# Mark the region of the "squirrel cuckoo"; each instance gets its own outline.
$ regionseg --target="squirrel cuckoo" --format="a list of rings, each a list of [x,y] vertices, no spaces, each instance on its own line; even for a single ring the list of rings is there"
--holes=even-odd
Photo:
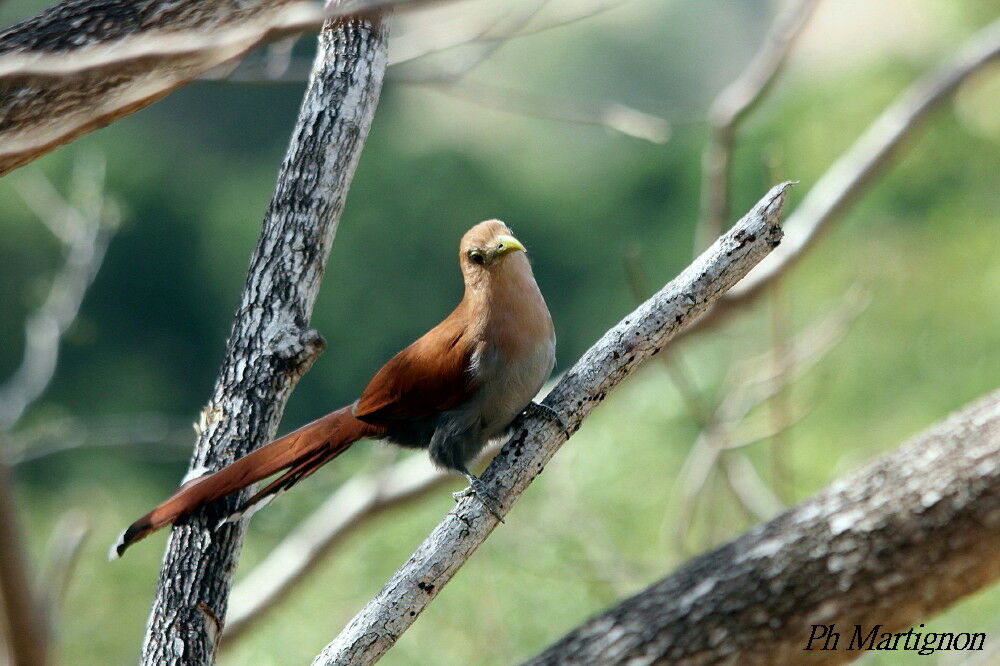
[[[489,219],[471,228],[460,241],[459,261],[464,281],[464,294],[460,303],[442,322],[390,359],[372,378],[358,400],[263,446],[219,470],[183,483],[169,498],[128,527],[113,546],[110,555],[119,557],[130,545],[165,525],[183,519],[200,507],[284,470],[282,474],[261,489],[226,520],[235,520],[256,510],[363,438],[384,439],[402,446],[426,448],[434,464],[464,474],[471,486],[455,496],[475,494],[489,511],[500,518],[499,503],[467,467],[489,440],[503,436],[514,419],[529,406],[554,366],[555,341],[552,321],[522,245],[503,222]]]

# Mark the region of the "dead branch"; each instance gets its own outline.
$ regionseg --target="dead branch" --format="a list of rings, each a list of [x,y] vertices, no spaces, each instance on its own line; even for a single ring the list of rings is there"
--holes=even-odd
[[[392,508],[427,495],[433,490],[455,481],[454,476],[433,467],[425,455],[415,454],[383,471],[348,480],[284,539],[245,577],[233,587],[231,609],[225,628],[223,647],[231,646],[283,599],[326,555],[349,535],[373,518]],[[495,454],[500,447],[494,447],[484,452],[484,456]]]
[[[761,101],[773,86],[784,67],[794,44],[821,0],[795,0],[775,16],[763,43],[744,71],[716,97],[709,111],[710,136],[703,157],[701,216],[695,235],[695,253],[699,252],[721,233],[723,223],[728,219],[730,204],[729,192],[732,153],[736,135],[742,122]]]
[[[7,453],[7,462],[14,466],[71,450],[87,447],[99,448],[134,447],[144,444],[157,444],[142,451],[143,456],[163,460],[181,460],[189,457],[191,425],[188,419],[156,413],[137,412],[117,415],[99,415],[92,419],[87,419],[71,416],[49,419],[27,428],[22,428],[9,438],[10,449]]]
[[[260,43],[319,28],[325,21],[424,4],[433,0],[352,0],[327,7],[305,0],[261,0],[249,3],[236,0],[193,0],[179,4],[173,0],[66,0],[0,33],[0,176],[65,143],[146,106],[211,69],[238,58]]]
[[[781,231],[777,221],[788,183],[775,186],[731,231],[721,238],[679,276],[610,330],[566,373],[544,401],[558,415],[561,422],[540,416],[529,417],[520,425],[481,477],[506,512],[568,437],[617,384],[665,346],[674,335],[708,307],[779,242]],[[362,666],[377,661],[395,642],[499,523],[497,519],[472,498],[463,499],[436,527],[406,563],[392,577],[381,591],[317,657],[313,664]]]
[[[679,543],[685,543],[694,518],[694,512],[719,464],[723,465],[724,479],[735,497],[749,513],[763,519],[769,518],[783,506],[742,454],[733,460],[734,451],[785,431],[803,416],[804,412],[786,415],[780,422],[772,422],[766,432],[742,433],[751,413],[765,403],[780,395],[809,372],[842,340],[853,321],[864,311],[870,300],[857,289],[851,289],[838,304],[821,317],[807,326],[792,339],[785,354],[776,363],[772,351],[745,361],[731,368],[726,379],[722,398],[712,412],[701,424],[701,431],[677,474],[680,501],[677,522]]]
[[[21,363],[15,371],[0,387],[0,431],[9,431],[31,404],[39,398],[50,383],[56,368],[63,335],[77,318],[82,301],[100,268],[107,246],[117,230],[120,216],[118,206],[104,198],[103,163],[77,161],[76,172],[88,174],[88,180],[74,196],[78,201],[71,202],[63,198],[40,173],[20,179],[18,191],[43,222],[64,244],[65,262],[53,280],[42,304],[25,319],[25,340]]]
[[[25,323],[25,344],[20,365],[0,388],[0,433],[8,432],[48,387],[54,375],[63,335],[76,319],[83,299],[102,263],[105,250],[118,225],[118,207],[104,198],[103,163],[78,160],[74,174],[76,189],[70,200],[64,199],[44,176],[24,177],[18,190],[26,202],[63,245],[65,259],[39,308],[28,316]],[[4,634],[10,647],[12,661],[19,666],[39,666],[49,662],[50,619],[72,569],[71,561],[62,570],[66,579],[41,578],[37,586],[31,575],[25,541],[20,533],[9,468],[10,445],[4,437],[0,442],[0,594],[3,602]]]
[[[401,82],[426,86],[430,89],[486,107],[497,109],[523,116],[568,123],[597,126],[618,133],[656,143],[665,143],[670,136],[670,126],[666,120],[614,101],[601,101],[545,95],[540,95],[463,80],[456,82],[438,83],[402,78]]]
[[[780,249],[767,258],[743,281],[726,295],[698,322],[684,332],[685,336],[718,323],[754,300],[770,282],[793,267],[817,241],[821,235],[854,200],[872,184],[928,116],[956,91],[967,80],[993,62],[1000,60],[1000,19],[996,19],[967,40],[951,58],[918,80],[897,97],[864,132],[847,151],[840,156],[807,193],[802,201],[789,216],[785,226],[786,238]]]
[[[386,65],[387,30],[384,17],[331,21],[321,33],[314,69],[248,271],[247,280],[212,396],[202,414],[191,469],[217,469],[272,439],[291,390],[324,346],[320,335],[307,326],[346,195],[377,104]],[[246,499],[245,491],[218,506],[201,511],[171,532],[142,651],[142,664],[212,663],[224,620],[230,584],[246,521],[217,527],[220,518]]]
[[[885,631],[897,631],[912,625],[1000,577],[1000,445],[1000,394],[1000,390],[975,402],[855,474],[838,481],[805,502],[714,551],[694,558],[674,573],[573,630],[526,664],[622,664],[643,663],[836,664],[861,656],[850,650],[804,651],[813,624],[838,624],[843,627],[883,625]]]
[[[400,65],[471,44],[479,48],[481,42],[509,41],[539,34],[593,17],[626,4],[629,0],[577,0],[563,4],[560,11],[545,12],[550,0],[535,0],[540,5],[525,22],[511,22],[503,17],[485,16],[480,8],[465,16],[443,16],[436,14],[405,28],[401,35],[393,40],[391,47],[390,66]]]
[[[90,533],[89,522],[85,513],[78,509],[70,509],[61,516],[53,528],[45,552],[45,564],[39,579],[39,588],[45,591],[46,596],[43,606],[50,635],[56,635],[59,616],[71,582],[75,574],[81,549]]]

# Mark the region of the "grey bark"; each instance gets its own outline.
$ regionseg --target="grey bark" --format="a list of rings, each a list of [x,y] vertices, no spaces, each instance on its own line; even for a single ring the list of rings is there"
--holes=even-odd
[[[369,16],[397,7],[417,5],[431,0],[356,0],[323,10],[317,3],[303,0],[66,0],[0,33],[0,176],[74,139],[144,107],[209,70],[233,61],[264,41],[322,26],[324,17]]]
[[[310,82],[249,269],[247,280],[212,397],[202,415],[191,468],[217,469],[272,439],[290,391],[324,345],[318,333],[307,327],[343,202],[377,103],[387,59],[387,28],[382,18],[341,20],[324,29]],[[186,524],[175,527],[170,537],[142,651],[143,664],[211,664],[225,614],[229,589],[244,530],[243,522],[215,528],[221,517],[247,498],[245,492],[194,515]]]
[[[149,104],[208,69],[242,54],[266,34],[220,47],[200,41],[199,45],[180,49],[174,41],[170,48],[157,47],[151,37],[167,37],[185,30],[205,34],[225,26],[237,26],[259,19],[294,0],[261,0],[249,3],[233,0],[66,0],[0,33],[0,149],[0,175],[35,158],[64,143]],[[73,67],[87,59],[94,60],[82,69]],[[143,40],[149,40],[146,47],[134,49]],[[49,58],[50,70],[43,64]]]
[[[482,476],[506,513],[561,445],[613,388],[645,361],[660,351],[678,331],[684,328],[780,243],[781,232],[778,220],[788,182],[775,187],[737,224],[676,278],[609,331],[564,375],[543,403],[557,414],[560,421],[536,412],[524,419]],[[435,596],[499,523],[473,496],[460,501],[378,593],[313,661],[315,665],[362,666],[376,662],[417,618]]]
[[[864,653],[846,650],[853,625],[884,625],[883,631],[899,631],[913,625],[1000,577],[1000,402],[999,390],[959,411],[858,472],[836,482],[812,498],[720,548],[687,562],[679,570],[570,632],[527,664],[538,666],[554,664],[833,664],[858,658]],[[813,624],[837,624],[846,631],[837,651],[804,651]]]

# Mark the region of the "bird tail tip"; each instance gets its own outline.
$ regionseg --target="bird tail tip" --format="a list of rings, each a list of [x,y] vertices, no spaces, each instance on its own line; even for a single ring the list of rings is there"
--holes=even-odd
[[[109,562],[114,561],[121,558],[127,548],[145,536],[154,529],[152,527],[147,517],[143,517],[122,531],[109,549],[107,554]]]

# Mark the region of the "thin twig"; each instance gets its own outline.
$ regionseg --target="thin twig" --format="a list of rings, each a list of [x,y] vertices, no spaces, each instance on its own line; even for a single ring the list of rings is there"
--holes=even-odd
[[[792,455],[788,424],[792,421],[790,398],[791,383],[790,378],[794,373],[794,363],[791,357],[790,326],[788,304],[782,280],[777,280],[771,284],[772,326],[772,362],[774,369],[773,384],[783,390],[776,390],[773,397],[768,404],[770,421],[774,434],[770,440],[771,482],[777,496],[786,500],[792,496],[792,467],[787,459]]]
[[[404,65],[413,61],[485,40],[494,42],[500,40],[511,41],[569,25],[595,16],[625,4],[631,0],[603,1],[568,3],[571,8],[542,20],[534,20],[515,31],[500,32],[497,25],[504,17],[490,16],[484,17],[481,11],[455,16],[442,16],[435,14],[432,20],[422,21],[390,41],[390,67]],[[312,62],[303,58],[292,58],[290,62],[269,48],[264,57],[249,56],[236,63],[227,63],[203,73],[198,79],[239,83],[264,84],[285,83],[300,83],[307,80]],[[394,82],[408,82],[407,74],[397,74],[390,79]],[[413,78],[426,78],[417,73]]]
[[[736,135],[742,122],[764,98],[777,80],[786,63],[793,46],[821,0],[794,0],[774,18],[763,43],[744,71],[716,97],[710,108],[709,121],[711,132],[703,157],[701,216],[695,235],[695,253],[699,252],[721,233],[723,225],[728,218],[730,206],[730,177],[732,154]]]
[[[183,459],[189,456],[191,425],[188,419],[155,413],[139,413],[97,416],[93,420],[71,416],[46,420],[32,427],[19,429],[16,435],[10,435],[11,450],[7,452],[7,459],[10,465],[18,465],[79,448],[134,447],[144,444],[156,444],[155,451],[147,450],[142,454],[160,459]]]
[[[21,363],[17,369],[0,387],[0,431],[9,431],[29,406],[39,398],[51,381],[57,365],[62,337],[76,319],[87,291],[99,271],[106,249],[120,222],[119,208],[113,202],[104,200],[103,162],[77,162],[77,170],[92,175],[88,184],[77,193],[78,202],[70,203],[41,175],[21,179],[18,192],[52,232],[65,243],[65,262],[53,279],[47,295],[38,309],[30,314],[25,321],[25,340]]]
[[[471,42],[464,45],[464,49],[445,62],[423,68],[419,73],[413,72],[407,76],[407,82],[420,83],[452,84],[456,83],[480,65],[510,41],[511,37],[519,32],[545,7],[549,0],[535,0],[516,7],[490,25]]]
[[[784,421],[771,423],[769,431],[749,435],[736,433],[743,428],[751,412],[780,394],[814,368],[843,338],[852,323],[864,310],[870,301],[858,288],[849,290],[840,303],[796,335],[776,364],[773,351],[731,367],[725,382],[723,397],[707,419],[677,474],[679,506],[676,516],[676,541],[683,545],[687,544],[699,504],[719,463],[725,463],[728,452],[773,437],[790,428],[804,416],[804,410],[798,414],[786,414]],[[760,506],[774,506],[773,493],[757,493],[756,499],[748,502],[751,490],[761,484],[747,483],[747,473],[737,475],[728,470],[723,478],[736,498],[751,514],[760,515]]]
[[[430,89],[489,108],[497,109],[523,116],[568,123],[595,126],[654,143],[665,143],[670,136],[670,126],[667,121],[618,102],[541,95],[462,80],[455,82],[428,82],[403,79],[404,83],[426,86]]]
[[[729,233],[722,237],[679,276],[602,337],[562,378],[543,403],[559,416],[558,420],[537,415],[527,418],[481,476],[506,513],[567,438],[618,383],[665,346],[682,327],[686,326],[778,243],[780,231],[777,220],[788,182],[773,188]],[[465,498],[450,512],[376,596],[314,660],[315,665],[348,664],[362,666],[373,663],[388,650],[499,523],[475,498]]]
[[[45,564],[39,579],[39,589],[45,590],[46,598],[43,606],[49,631],[55,635],[58,624],[58,619],[70,584],[74,577],[81,549],[90,532],[90,528],[86,514],[78,509],[71,509],[62,515],[53,528],[45,553]]]

